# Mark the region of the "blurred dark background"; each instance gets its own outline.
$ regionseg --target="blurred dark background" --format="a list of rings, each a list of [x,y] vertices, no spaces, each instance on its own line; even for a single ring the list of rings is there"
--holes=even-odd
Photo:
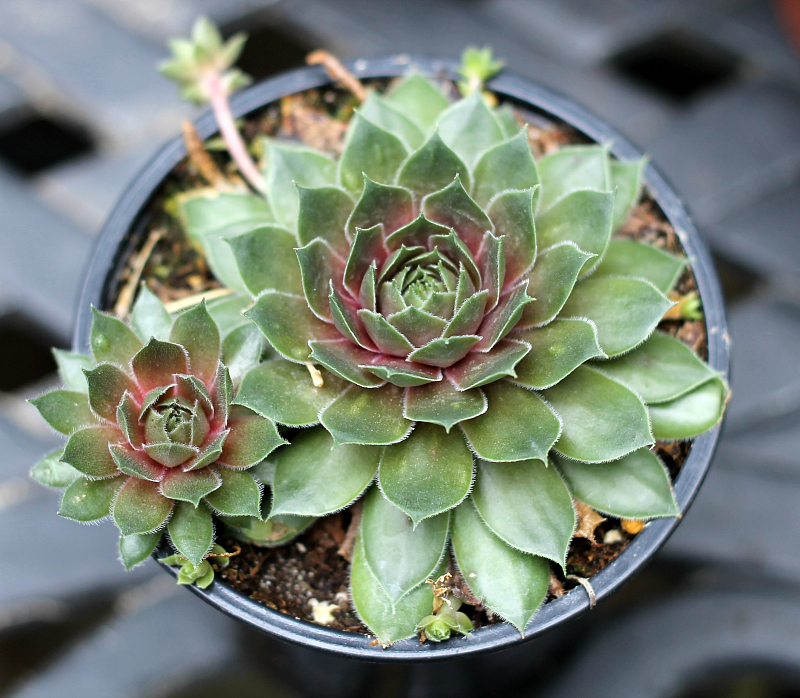
[[[0,449],[0,696],[61,698],[349,697],[596,696],[623,698],[786,698],[800,696],[800,129],[800,61],[782,21],[800,13],[798,0],[394,0],[0,0]],[[57,496],[27,480],[30,464],[58,443],[24,401],[55,382],[48,345],[69,346],[75,301],[94,236],[126,183],[164,139],[178,133],[180,117],[193,114],[154,69],[169,36],[184,35],[197,13],[206,12],[229,33],[245,29],[252,37],[240,64],[258,79],[301,64],[307,51],[323,46],[345,59],[398,52],[456,57],[467,44],[491,45],[512,70],[575,98],[644,148],[685,197],[715,257],[724,284],[734,345],[733,398],[715,464],[692,510],[653,564],[616,596],[567,628],[503,653],[435,666],[363,665],[297,649],[257,635],[205,606],[150,563],[127,575],[115,558],[116,532],[110,524],[88,527],[56,518]]]

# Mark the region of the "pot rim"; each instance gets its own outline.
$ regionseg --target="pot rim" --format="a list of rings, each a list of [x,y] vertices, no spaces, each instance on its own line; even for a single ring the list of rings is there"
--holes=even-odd
[[[589,610],[589,598],[581,586],[543,605],[528,624],[524,638],[508,623],[484,626],[468,637],[452,638],[443,644],[419,643],[414,636],[385,649],[372,644],[373,636],[327,628],[273,610],[246,597],[219,580],[203,591],[192,584],[191,591],[223,612],[263,632],[294,643],[356,659],[372,661],[417,661],[449,659],[479,652],[494,651],[528,640]],[[122,264],[148,223],[142,212],[163,181],[186,154],[181,136],[168,141],[137,175],[118,201],[97,239],[87,271],[77,311],[73,350],[86,353],[91,323],[90,306],[107,307]],[[709,366],[728,377],[730,345],[721,290],[710,256],[680,199],[653,165],[648,163],[644,173],[644,186],[672,224],[692,266],[704,310],[708,336]],[[691,504],[708,470],[721,428],[721,424],[695,439],[689,455],[673,485],[681,517],[651,520],[617,558],[590,579],[599,602],[631,578],[666,541]],[[610,153],[621,159],[637,159],[642,152],[599,118],[560,94],[504,70],[485,85],[502,99],[567,123],[596,143],[610,143]],[[285,96],[334,83],[320,65],[295,69],[252,86],[231,99],[236,119]],[[359,78],[397,77],[406,73],[411,66],[427,77],[457,79],[458,61],[401,55],[349,62],[345,65]],[[206,112],[194,122],[202,140],[218,131],[213,114]],[[177,571],[164,568],[175,576]]]

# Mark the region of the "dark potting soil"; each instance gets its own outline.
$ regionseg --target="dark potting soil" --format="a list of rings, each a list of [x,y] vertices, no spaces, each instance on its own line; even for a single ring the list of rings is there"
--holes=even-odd
[[[215,565],[217,577],[253,600],[297,618],[314,621],[313,607],[327,603],[335,618],[327,627],[368,634],[353,611],[349,599],[349,555],[339,553],[352,517],[352,508],[320,520],[285,546],[267,548],[225,537],[218,542],[229,551],[239,551],[224,568]],[[131,255],[117,289],[115,311],[123,316],[128,313],[140,280],[144,281],[167,305],[221,288],[206,264],[202,252],[190,243],[174,215],[174,194],[207,185],[188,157],[174,169],[149,206],[150,223],[137,251]],[[333,155],[340,154],[345,127],[357,104],[349,93],[333,88],[288,96],[252,115],[242,128],[248,143],[262,134],[295,140]],[[588,528],[574,538],[567,559],[567,576],[552,564],[550,591],[546,602],[579,585],[576,576],[587,580],[616,558],[642,528],[641,522],[620,520],[612,517],[600,519],[592,511]],[[684,255],[678,236],[656,203],[646,194],[616,235],[642,241],[675,254]],[[566,124],[554,123],[530,111],[514,108],[520,123],[529,122],[529,141],[536,157],[570,144],[588,142],[584,136]],[[663,320],[658,328],[680,339],[706,360],[707,356],[707,335],[704,321]],[[449,568],[453,592],[468,601],[461,609],[472,617],[475,628],[501,621],[472,596],[451,559]],[[674,480],[691,450],[690,442],[657,442],[655,449]],[[687,267],[675,288],[676,298],[698,291],[692,270]],[[208,152],[222,172],[234,182],[238,175],[227,157],[215,149]],[[384,90],[388,81],[372,81],[369,86]],[[457,96],[453,84],[448,87]]]

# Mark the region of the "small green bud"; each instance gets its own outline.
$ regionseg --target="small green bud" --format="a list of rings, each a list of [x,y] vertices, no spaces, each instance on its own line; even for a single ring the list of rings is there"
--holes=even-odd
[[[479,49],[475,47],[468,47],[462,54],[462,63],[458,71],[463,79],[457,84],[463,96],[467,96],[476,90],[482,89],[484,83],[503,68],[505,64],[503,60],[494,60],[490,46]]]

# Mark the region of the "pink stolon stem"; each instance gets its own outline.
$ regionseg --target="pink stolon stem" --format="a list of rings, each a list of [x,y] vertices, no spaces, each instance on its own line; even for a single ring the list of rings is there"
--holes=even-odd
[[[259,192],[265,192],[266,186],[262,176],[250,155],[236,125],[229,105],[227,93],[218,74],[211,74],[206,79],[206,85],[211,105],[221,133],[229,152],[245,179]]]

